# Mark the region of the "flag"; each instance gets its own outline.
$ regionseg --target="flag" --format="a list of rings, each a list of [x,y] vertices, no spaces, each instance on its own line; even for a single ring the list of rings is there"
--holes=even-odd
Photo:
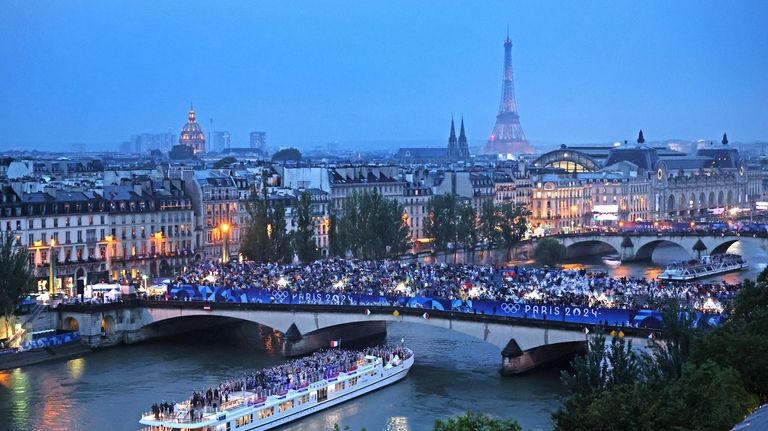
[[[585,326],[583,331],[585,334],[589,334],[590,330],[589,332],[589,329],[586,327]]]
[[[428,313],[426,312],[425,313],[424,312],[422,316],[424,319],[428,319],[429,317]]]
[[[366,308],[364,311],[364,313],[366,316],[371,314],[370,310]]]
[[[330,342],[330,346],[331,348],[340,347],[341,342],[340,338],[339,340],[331,340]]]
[[[398,310],[394,310],[393,315],[396,317],[398,317],[400,314]]]

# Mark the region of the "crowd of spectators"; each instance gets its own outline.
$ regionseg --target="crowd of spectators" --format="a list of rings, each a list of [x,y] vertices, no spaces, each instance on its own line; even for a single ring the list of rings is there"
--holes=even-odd
[[[717,311],[722,302],[733,297],[740,285],[717,281],[670,282],[644,278],[626,277],[615,278],[600,272],[522,266],[500,267],[470,264],[434,264],[392,261],[364,261],[348,259],[329,259],[307,264],[259,264],[251,262],[222,264],[214,262],[201,262],[176,277],[174,282],[179,284],[215,286],[244,289],[253,288],[271,291],[286,291],[292,294],[321,293],[340,295],[349,294],[383,296],[427,297],[441,299],[482,300],[539,304],[604,307],[613,308],[656,308],[671,299],[700,310]]]

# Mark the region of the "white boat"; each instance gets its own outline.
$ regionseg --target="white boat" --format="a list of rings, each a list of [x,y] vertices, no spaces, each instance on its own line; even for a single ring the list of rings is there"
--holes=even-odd
[[[666,281],[689,281],[713,276],[729,272],[747,269],[749,265],[741,256],[726,254],[722,255],[705,256],[689,262],[677,263],[668,266],[657,278]]]
[[[173,413],[159,414],[152,412],[143,414],[139,422],[145,426],[139,431],[257,431],[270,430],[399,381],[406,376],[414,362],[413,352],[409,349],[403,349],[407,352],[405,360],[395,356],[386,363],[382,357],[366,355],[352,367],[334,376],[311,383],[302,388],[289,390],[284,393],[267,397],[257,397],[256,393],[249,391],[241,391],[230,393],[226,402],[216,408],[208,407],[201,413],[194,415],[194,421],[190,413],[190,401],[176,405]]]

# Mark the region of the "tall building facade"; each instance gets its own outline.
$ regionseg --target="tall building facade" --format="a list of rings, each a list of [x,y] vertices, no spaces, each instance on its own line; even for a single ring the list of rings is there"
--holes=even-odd
[[[231,147],[231,135],[229,131],[211,131],[209,135],[209,146],[212,151],[221,152]]]
[[[256,149],[265,154],[267,146],[266,139],[266,132],[260,131],[255,131],[250,133],[250,148]]]
[[[533,149],[530,145],[522,129],[517,111],[514,89],[511,52],[512,43],[508,35],[504,43],[505,54],[504,73],[502,84],[502,96],[499,111],[494,128],[483,150],[484,154],[534,153]]]
[[[144,133],[131,135],[130,140],[130,148],[131,152],[140,153],[148,152],[154,150],[158,150],[162,152],[168,152],[175,144],[176,138],[174,134],[170,132],[164,133]]]
[[[192,147],[195,154],[200,154],[206,152],[206,142],[204,133],[196,120],[196,113],[191,105],[188,114],[188,122],[183,126],[179,140],[179,144],[186,145]]]

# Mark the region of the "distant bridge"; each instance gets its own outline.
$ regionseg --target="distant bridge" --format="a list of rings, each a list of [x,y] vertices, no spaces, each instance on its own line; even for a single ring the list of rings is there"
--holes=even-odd
[[[303,354],[328,346],[330,341],[339,338],[350,342],[386,333],[386,322],[392,321],[435,326],[460,332],[485,341],[502,349],[502,373],[517,374],[585,350],[588,337],[583,329],[591,327],[591,334],[597,333],[596,326],[552,320],[507,317],[451,311],[427,310],[405,307],[289,304],[269,304],[181,301],[133,301],[100,305],[63,305],[58,310],[58,328],[63,329],[78,329],[84,341],[95,347],[101,347],[171,335],[184,331],[207,328],[219,323],[242,321],[257,323],[274,329],[283,334],[283,353],[287,355]],[[646,346],[650,329],[629,328],[619,327],[626,337],[635,338],[635,346]]]
[[[761,236],[753,236],[684,233],[657,234],[647,233],[624,233],[598,234],[575,234],[554,236],[566,246],[567,257],[571,258],[583,254],[588,254],[589,249],[610,247],[619,255],[622,261],[649,260],[657,246],[664,244],[677,245],[681,250],[680,260],[685,260],[697,257],[697,253],[693,249],[694,244],[700,239],[707,248],[701,255],[724,253],[737,242],[752,243],[764,249],[768,246],[768,238]]]

